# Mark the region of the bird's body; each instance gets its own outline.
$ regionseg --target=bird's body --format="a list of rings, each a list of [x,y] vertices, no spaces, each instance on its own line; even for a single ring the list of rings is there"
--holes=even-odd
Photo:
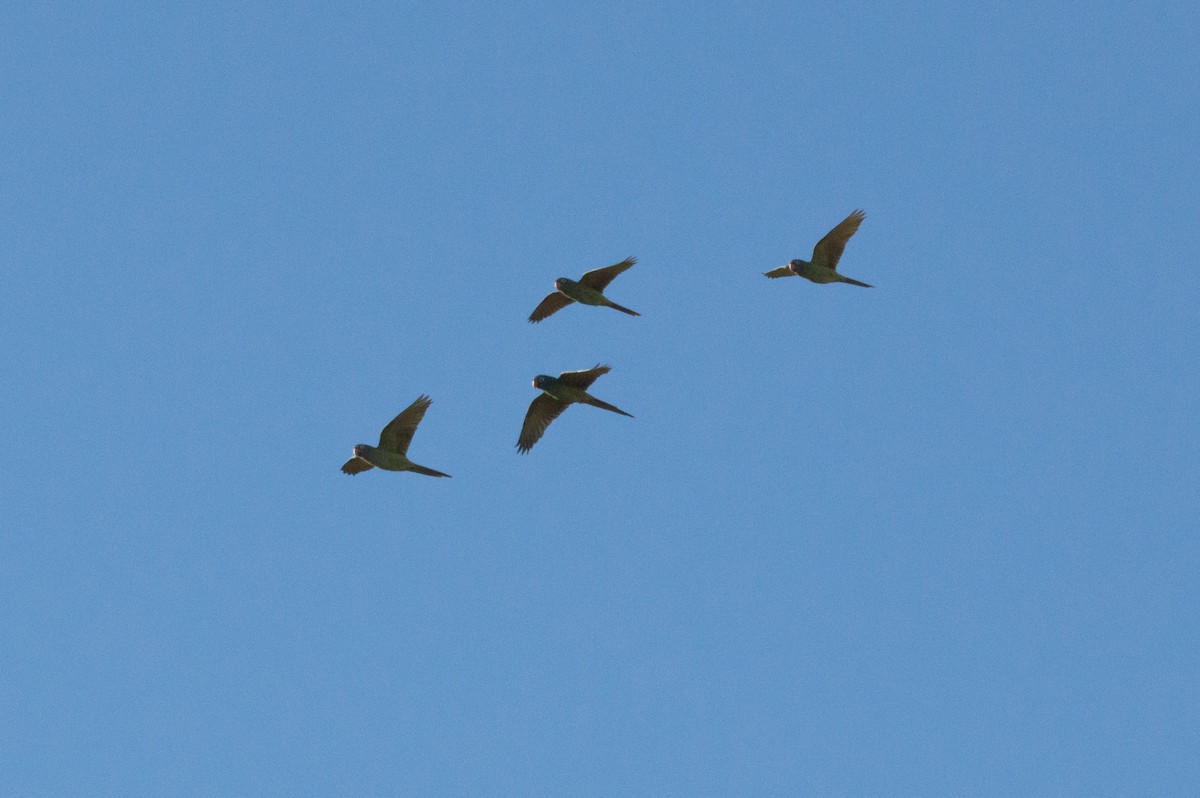
[[[848,241],[854,234],[865,217],[863,210],[855,210],[818,242],[813,251],[812,260],[793,259],[786,265],[764,273],[769,278],[800,276],[819,284],[839,282],[865,287],[873,287],[867,284],[844,276],[836,271],[836,267]]]
[[[789,270],[794,274],[805,278],[815,283],[822,284],[837,282],[842,282],[863,287],[873,287],[869,285],[840,274],[836,270],[824,267],[798,259],[793,259],[788,265]]]
[[[449,475],[414,463],[408,459],[406,455],[393,451],[382,449],[364,444],[359,444],[354,449],[355,457],[365,461],[372,466],[389,471],[411,471],[431,476],[448,477]]]
[[[546,375],[537,375],[533,384],[554,399],[566,404],[583,403],[609,410],[627,416],[631,415],[615,407],[596,398],[583,389],[569,384],[562,379]]]
[[[450,475],[413,463],[407,456],[407,449],[416,430],[431,402],[427,396],[422,395],[390,422],[381,433],[378,447],[360,443],[353,448],[353,457],[340,468],[346,474],[354,475],[375,467],[390,471],[410,471],[429,476],[446,477]]]
[[[517,446],[521,453],[527,453],[540,438],[549,424],[571,404],[583,403],[629,417],[632,415],[589,394],[586,389],[600,376],[610,371],[608,366],[598,365],[589,370],[563,372],[557,378],[549,375],[536,375],[531,384],[544,393],[533,400],[523,423]]]
[[[591,288],[583,283],[566,278],[559,278],[554,282],[557,291],[578,303],[594,306],[607,306],[632,315],[640,315],[609,300],[601,291]]]
[[[629,315],[636,316],[641,315],[608,299],[603,293],[608,284],[618,275],[636,263],[636,258],[630,257],[616,264],[587,272],[578,281],[561,277],[554,281],[555,292],[546,296],[529,317],[530,322],[537,323],[573,302],[594,306],[610,307]]]

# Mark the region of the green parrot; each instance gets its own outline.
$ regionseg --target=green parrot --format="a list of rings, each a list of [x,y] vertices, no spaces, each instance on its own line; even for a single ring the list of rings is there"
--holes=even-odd
[[[363,443],[353,447],[353,456],[340,468],[345,474],[354,475],[375,467],[391,471],[410,471],[434,477],[450,477],[450,475],[413,463],[407,458],[406,453],[415,432],[431,402],[429,396],[421,395],[407,408],[398,415],[382,430],[377,448]]]
[[[836,267],[848,241],[858,229],[865,216],[863,210],[855,210],[827,234],[815,245],[811,262],[793,258],[788,264],[764,273],[769,279],[797,275],[816,283],[826,283],[841,282],[863,287],[873,287],[865,283],[843,276],[836,271]]]
[[[586,390],[598,377],[610,371],[610,366],[598,365],[588,370],[562,372],[557,378],[546,375],[537,375],[532,381],[532,386],[544,392],[530,403],[516,447],[521,454],[527,453],[542,436],[548,425],[572,403],[583,403],[633,418],[632,415],[590,395]]]
[[[632,316],[639,316],[640,314],[613,302],[603,295],[603,291],[613,279],[636,263],[636,257],[630,257],[616,264],[586,272],[578,282],[567,278],[557,278],[554,283],[556,291],[546,296],[530,315],[528,322],[537,323],[573,302],[577,302],[588,305],[610,307]]]

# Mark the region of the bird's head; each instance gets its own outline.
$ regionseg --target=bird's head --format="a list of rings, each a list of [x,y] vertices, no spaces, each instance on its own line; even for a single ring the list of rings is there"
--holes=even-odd
[[[799,270],[804,266],[809,264],[807,262],[800,259],[794,259],[789,262],[788,267],[790,270],[799,275]]]
[[[568,278],[559,277],[554,282],[555,290],[562,291],[569,286],[574,284],[574,281]]]
[[[372,448],[365,444],[358,444],[353,447],[353,456],[365,459],[366,452]]]
[[[550,384],[550,377],[546,375],[538,375],[531,381],[534,388],[543,389]]]

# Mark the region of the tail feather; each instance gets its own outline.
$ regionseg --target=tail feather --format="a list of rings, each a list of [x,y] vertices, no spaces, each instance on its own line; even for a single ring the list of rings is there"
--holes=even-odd
[[[862,287],[866,287],[869,288],[874,286],[840,275],[839,274],[840,281],[843,282]]]
[[[589,396],[583,401],[587,404],[626,416],[632,418],[632,415],[610,404]]]
[[[608,306],[629,315],[634,316],[640,316],[639,313],[608,300]]]
[[[451,475],[428,468],[420,465],[412,464],[408,470],[421,474],[433,477],[450,477]]]

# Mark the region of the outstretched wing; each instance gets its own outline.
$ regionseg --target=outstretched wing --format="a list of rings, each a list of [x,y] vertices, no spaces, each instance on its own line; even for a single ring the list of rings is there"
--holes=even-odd
[[[517,444],[518,451],[523,454],[528,452],[543,435],[545,430],[553,420],[559,416],[569,405],[543,393],[532,401],[524,420]]]
[[[574,301],[560,292],[555,291],[544,298],[535,309],[527,320],[532,323],[537,323],[553,314]]]
[[[788,265],[785,265],[764,273],[765,276],[772,279],[777,278],[791,276],[795,276],[795,273],[790,269]]]
[[[610,371],[610,367],[606,365],[596,365],[591,370],[571,371],[560,373],[559,380],[566,385],[586,390],[598,377]]]
[[[428,396],[421,395],[407,408],[398,415],[382,430],[378,448],[402,454],[406,453],[413,436],[426,411],[432,402]]]
[[[374,467],[372,464],[361,458],[357,457],[353,457],[340,467],[342,472],[349,475],[354,475],[370,469]]]
[[[827,234],[816,244],[813,251],[812,264],[819,267],[835,269],[848,241],[856,232],[865,217],[865,213],[860,209],[854,211]]]
[[[602,292],[613,279],[636,263],[636,258],[631,256],[618,263],[584,273],[578,282],[582,285]]]

